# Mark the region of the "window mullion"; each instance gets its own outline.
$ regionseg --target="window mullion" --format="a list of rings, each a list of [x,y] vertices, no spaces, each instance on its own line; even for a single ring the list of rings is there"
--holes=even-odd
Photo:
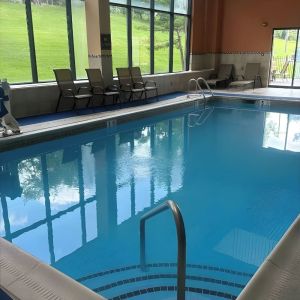
[[[30,54],[31,68],[32,76],[32,80],[34,83],[38,82],[37,64],[36,61],[35,43],[34,38],[33,23],[32,19],[31,0],[26,0],[25,2],[27,27],[29,44]]]
[[[173,71],[173,54],[174,32],[174,0],[171,0],[171,8],[170,21],[169,38],[169,72],[172,73]]]
[[[150,73],[153,74],[154,74],[154,63],[155,65],[154,56],[154,25],[155,27],[154,20],[155,15],[154,10],[154,0],[151,0],[150,5],[150,41]]]
[[[72,17],[72,13],[71,0],[66,0],[66,12],[67,24],[68,38],[69,56],[70,62],[70,66],[72,73],[73,77],[76,78],[76,67],[75,62],[74,43],[73,28]]]
[[[187,27],[186,36],[187,34],[186,43],[186,70],[189,70],[190,66],[190,49],[191,31],[191,22],[192,4],[192,0],[188,0],[188,6]]]
[[[297,31],[296,42],[296,44],[294,56],[294,61],[293,68],[292,77],[292,81],[291,86],[293,87],[294,85],[295,73],[297,61],[298,52],[299,50],[298,51],[299,40],[298,42],[299,38],[299,28]]]
[[[127,6],[128,4],[127,13],[127,33],[128,51],[128,63],[129,67],[132,67],[132,15],[131,0],[127,0]]]

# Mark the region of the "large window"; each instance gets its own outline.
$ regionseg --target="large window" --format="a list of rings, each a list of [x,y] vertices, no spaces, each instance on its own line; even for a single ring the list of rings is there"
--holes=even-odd
[[[116,73],[116,67],[140,66],[142,73],[162,73],[183,71],[188,69],[189,61],[188,55],[190,19],[190,12],[191,0],[110,0],[111,10],[111,26],[112,42],[113,72]]]
[[[140,66],[143,73],[150,73],[150,13],[148,10],[138,9],[133,9],[132,12],[132,64],[135,66]]]
[[[7,77],[8,81],[13,82],[32,82],[32,77],[30,67],[30,55],[27,30],[25,8],[25,4],[12,1],[0,0],[0,71],[1,77]]]
[[[0,0],[0,53],[1,57],[0,62],[0,72],[2,77],[7,77],[8,81],[12,83],[31,82],[54,80],[53,68],[71,68],[74,75],[78,79],[86,77],[84,68],[88,67],[87,38],[85,16],[85,2],[82,0],[25,0],[21,1],[11,0]]]
[[[45,81],[54,80],[53,68],[69,68],[68,36],[67,31],[66,8],[65,0],[61,1],[59,5],[50,5],[46,3],[42,5],[37,4],[35,0],[31,0],[33,27],[35,42],[36,61],[37,65],[38,79],[41,81]]]
[[[128,60],[127,37],[127,30],[126,32],[127,24],[127,12],[125,8],[116,6],[111,6],[110,12],[111,20],[111,30],[112,48],[113,64],[114,76],[116,73],[116,67],[126,67],[128,64]]]

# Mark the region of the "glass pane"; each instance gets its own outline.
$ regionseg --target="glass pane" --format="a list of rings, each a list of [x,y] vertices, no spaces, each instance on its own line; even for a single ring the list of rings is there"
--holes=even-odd
[[[128,67],[128,55],[127,32],[127,13],[125,8],[121,7],[114,6],[110,6],[111,29],[112,49],[113,70],[113,74],[116,75],[116,67]]]
[[[150,0],[132,0],[131,3],[132,7],[133,6],[143,7],[150,8]]]
[[[295,66],[294,81],[294,86],[300,87],[300,29],[299,31],[299,35],[298,39],[297,50],[295,62]]]
[[[155,69],[155,73],[165,73],[169,71],[169,37],[170,23],[170,19],[169,14],[163,13],[156,13],[155,16],[155,22],[154,29],[155,33],[154,41]]]
[[[110,0],[110,3],[114,3],[127,4],[127,0]]]
[[[9,82],[32,82],[30,59],[30,55],[27,30],[25,5],[20,1],[16,3],[0,0],[0,52],[0,62],[1,78],[7,78]]]
[[[167,11],[170,11],[171,1],[172,0],[155,0],[155,9]]]
[[[291,86],[292,82],[292,77],[294,65],[294,61],[296,45],[297,34],[297,30],[274,30],[273,41],[272,63],[270,71],[270,80],[269,85],[286,86]]]
[[[185,65],[186,61],[186,39],[187,35],[186,32],[187,26],[187,22],[188,18],[183,16],[176,16],[175,14],[174,21],[174,34],[173,55],[173,72],[182,71],[186,69]]]
[[[180,13],[187,14],[188,12],[188,0],[175,0],[174,3],[174,10],[176,13]]]
[[[53,69],[58,68],[70,68],[69,57],[68,42],[65,0],[61,0],[58,4],[51,4],[44,3],[43,5],[39,5],[36,1],[31,1],[32,9],[32,14],[34,30],[35,45],[37,62],[38,76],[40,81],[54,80],[54,76]]]
[[[133,66],[140,66],[142,73],[150,73],[150,12],[144,10],[136,9],[132,9],[132,44]]]
[[[81,0],[72,0],[72,18],[73,26],[74,48],[75,53],[76,73],[76,77],[79,79],[86,78],[87,76],[84,68],[88,68],[88,57],[87,38],[86,23],[85,6],[85,2]]]

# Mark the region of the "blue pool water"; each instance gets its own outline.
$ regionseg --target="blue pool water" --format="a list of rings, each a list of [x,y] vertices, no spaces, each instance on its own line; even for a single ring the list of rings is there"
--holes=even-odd
[[[166,212],[147,222],[146,230],[148,271],[143,273],[139,268],[139,224],[140,216],[166,199],[171,199],[177,202],[182,212],[185,223],[187,239],[187,299],[235,299],[245,285],[299,213],[300,209],[300,108],[295,106],[291,108],[277,106],[261,107],[254,103],[224,101],[211,102],[204,111],[202,105],[191,106],[113,127],[19,149],[13,151],[0,153],[0,184],[1,204],[0,235],[35,256],[110,299],[122,295],[128,298],[138,295],[138,299],[174,299],[177,248],[175,226],[170,213]]]

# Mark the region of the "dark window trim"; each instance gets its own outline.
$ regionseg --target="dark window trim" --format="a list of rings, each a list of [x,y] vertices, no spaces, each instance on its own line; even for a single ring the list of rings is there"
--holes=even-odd
[[[150,5],[151,5],[150,14],[150,74],[154,74],[155,70],[155,57],[154,53],[155,49],[154,50],[155,37],[154,32],[155,20],[154,1],[155,0],[151,0]]]
[[[128,63],[129,67],[132,67],[132,31],[132,14],[131,7],[129,10],[127,7],[127,38],[128,52],[127,50],[128,56]],[[130,8],[131,6],[131,0],[127,0],[127,3]]]
[[[72,17],[72,7],[71,2],[70,0],[66,0],[66,14],[67,26],[68,40],[69,54],[70,68],[74,79],[75,78],[76,79],[77,78],[76,73],[75,55],[74,44],[73,26]]]
[[[32,76],[32,80],[33,84],[38,82],[38,77],[37,66],[36,57],[35,44],[33,26],[32,14],[31,5],[31,0],[26,0],[25,2],[26,16],[27,28],[30,54],[31,70]]]
[[[174,41],[174,9],[175,1],[173,0],[171,0],[170,5],[171,6],[170,8],[171,12],[169,22],[170,22],[169,37],[169,72],[172,73],[173,71],[173,59]]]

